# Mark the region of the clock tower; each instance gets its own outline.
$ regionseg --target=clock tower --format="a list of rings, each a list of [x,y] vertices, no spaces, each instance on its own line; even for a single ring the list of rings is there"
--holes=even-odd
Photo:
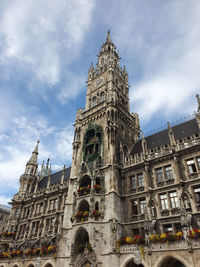
[[[77,250],[82,244],[85,246],[89,244],[96,248],[93,252],[97,260],[103,264],[102,266],[108,266],[106,259],[111,252],[113,261],[119,267],[116,246],[117,237],[121,234],[120,222],[122,221],[122,205],[121,201],[122,185],[122,179],[120,171],[120,163],[128,157],[132,144],[139,139],[140,131],[139,120],[137,114],[130,113],[128,76],[125,66],[122,69],[119,64],[119,55],[108,31],[106,40],[99,51],[98,60],[96,68],[91,64],[88,74],[86,102],[85,109],[78,109],[76,116],[73,146],[73,155],[68,194],[66,202],[64,220],[64,234],[70,241],[71,247],[66,255],[70,261],[70,266],[79,266],[79,260]]]

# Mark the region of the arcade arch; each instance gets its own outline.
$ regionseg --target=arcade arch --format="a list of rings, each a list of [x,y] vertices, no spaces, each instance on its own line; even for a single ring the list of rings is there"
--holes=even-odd
[[[125,267],[144,267],[144,265],[142,264],[136,264],[134,261],[134,259],[129,260],[126,264]]]
[[[164,259],[163,260],[158,266],[159,267],[169,267],[167,266],[174,267],[186,267],[182,262],[177,259],[173,257],[168,257]]]

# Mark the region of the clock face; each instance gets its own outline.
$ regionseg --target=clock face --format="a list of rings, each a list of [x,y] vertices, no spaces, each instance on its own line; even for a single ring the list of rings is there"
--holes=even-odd
[[[97,80],[95,84],[95,86],[96,88],[102,85],[104,81],[104,79],[102,77],[98,79]]]

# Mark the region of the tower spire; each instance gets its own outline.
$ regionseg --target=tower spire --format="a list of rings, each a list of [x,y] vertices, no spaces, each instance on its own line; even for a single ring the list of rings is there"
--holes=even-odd
[[[108,30],[106,41],[106,43],[112,43],[110,32],[110,30]]]
[[[31,165],[29,164],[37,165],[38,163],[38,149],[40,141],[41,140],[38,140],[35,148],[32,153],[31,157],[28,162],[27,164],[28,164]]]

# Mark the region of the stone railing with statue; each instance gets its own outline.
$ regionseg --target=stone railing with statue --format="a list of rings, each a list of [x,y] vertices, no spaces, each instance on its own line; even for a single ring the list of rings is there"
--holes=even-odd
[[[168,146],[160,147],[158,147],[156,151],[153,151],[149,150],[147,155],[145,157],[143,152],[134,154],[134,156],[131,155],[130,157],[123,162],[121,162],[121,165],[124,167],[133,166],[139,164],[143,162],[148,161],[168,155],[173,153],[172,149],[169,144]],[[198,137],[194,138],[196,139],[186,140],[184,141],[176,144],[175,151],[179,151],[195,146],[200,145],[200,138]]]

